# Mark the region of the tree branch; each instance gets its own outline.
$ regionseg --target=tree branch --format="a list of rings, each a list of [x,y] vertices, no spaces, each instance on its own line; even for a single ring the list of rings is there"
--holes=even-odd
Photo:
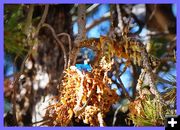
[[[86,38],[86,9],[84,4],[80,4],[79,6],[78,4],[78,36],[76,37],[76,41],[81,40]]]
[[[77,57],[77,53],[79,52],[79,44],[82,40],[86,38],[86,9],[84,4],[80,4],[79,6],[78,4],[78,34],[76,38],[74,44],[75,42],[75,47],[73,49],[70,54],[71,54],[70,57],[70,62],[72,59],[72,65],[75,65]]]
[[[117,115],[122,106],[121,103],[116,110],[114,114],[112,126],[116,126],[115,125],[117,119]]]
[[[28,29],[32,24],[32,18],[34,10],[34,5],[30,5],[29,10],[27,17],[26,22],[24,29],[24,32],[27,36],[28,34],[28,30],[30,29]]]
[[[48,13],[49,7],[49,5],[45,5],[45,8],[41,19],[37,27],[37,34],[38,34],[41,26],[45,21]]]
[[[62,50],[64,56],[64,60],[65,64],[64,65],[64,69],[68,68],[67,67],[67,58],[66,51],[63,44],[58,38],[55,32],[55,31],[51,25],[45,23],[41,25],[43,26],[40,28],[45,27],[51,30],[53,36],[58,44]]]
[[[141,74],[139,75],[138,82],[136,86],[136,88],[140,93],[142,86],[143,82],[145,74],[145,73],[144,69],[141,69]]]
[[[69,34],[65,33],[64,33],[57,34],[58,37],[63,36],[67,36],[68,40],[69,48],[69,55],[70,57],[70,53],[72,48],[71,38]],[[68,68],[70,65],[70,58],[68,61]]]
[[[91,15],[95,10],[96,12],[96,9],[101,5],[99,4],[94,4],[92,5],[86,9],[86,16]],[[71,10],[71,12],[70,10],[71,15],[77,15],[74,13],[77,7],[77,5],[75,5]],[[77,17],[73,18],[72,22],[75,23],[77,21]]]
[[[116,8],[118,16],[118,28],[119,26],[121,33],[123,30],[123,21],[121,13],[120,7],[117,3],[116,6]]]
[[[107,13],[106,15],[102,17],[98,20],[94,20],[94,22],[88,26],[86,28],[87,33],[89,30],[90,30],[94,27],[103,22],[110,19],[110,13]]]
[[[129,101],[133,101],[132,100],[125,88],[124,84],[123,84],[121,79],[120,78],[119,76],[118,80],[120,83],[120,84],[115,80],[114,82],[112,79],[112,82],[116,84],[118,88],[122,88],[123,93],[128,100],[129,98]]]
[[[160,82],[168,84],[174,86],[176,86],[176,82],[171,82],[158,76],[159,75],[154,74],[154,77]]]
[[[101,4],[95,4],[91,5],[88,9],[87,7],[86,14],[87,15],[88,15],[94,12],[100,5]]]
[[[56,35],[59,37],[65,35],[63,36],[67,36],[69,44],[69,51],[71,51],[72,47],[71,38],[69,34],[65,33],[61,33]]]
[[[157,96],[157,101],[161,103],[163,103],[164,102],[158,90],[157,89],[157,88],[155,84],[156,83],[155,80],[154,74],[151,67],[149,63],[148,56],[148,52],[147,54],[145,47],[143,50],[142,48],[142,53],[143,63],[143,67],[145,70],[147,74],[150,88],[151,88],[151,92],[155,95]]]

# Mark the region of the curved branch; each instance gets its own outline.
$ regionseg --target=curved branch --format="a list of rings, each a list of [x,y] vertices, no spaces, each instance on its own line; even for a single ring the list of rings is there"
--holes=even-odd
[[[70,57],[70,54],[72,47],[71,39],[69,34],[65,33],[64,33],[57,34],[58,37],[63,36],[67,36],[68,40],[69,48],[69,55]],[[69,57],[68,63],[68,68],[70,65],[70,59]]]
[[[56,35],[59,37],[60,36],[64,36],[62,35],[67,36],[69,45],[69,51],[71,51],[72,47],[71,39],[69,34],[65,33],[61,33]]]
[[[63,51],[65,66],[64,64],[64,69],[68,68],[67,67],[67,60],[66,51],[63,44],[58,38],[55,32],[55,31],[51,25],[45,23],[43,24],[42,25],[40,29],[43,27],[45,27],[51,30],[53,36],[62,50]]]
[[[45,21],[46,18],[48,13],[49,7],[49,5],[45,5],[45,8],[41,19],[37,27],[37,34],[38,34],[41,26]]]

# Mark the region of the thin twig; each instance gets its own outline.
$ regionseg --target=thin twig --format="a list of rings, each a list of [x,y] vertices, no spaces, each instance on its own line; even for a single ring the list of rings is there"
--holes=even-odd
[[[58,37],[63,36],[67,36],[68,40],[69,48],[69,55],[70,57],[70,53],[72,48],[71,38],[69,34],[65,33],[64,33],[57,34]],[[70,59],[69,57],[68,63],[68,67],[70,67]]]
[[[87,48],[94,50],[93,51],[97,52],[100,51],[96,48],[98,47],[86,45],[81,45],[78,47],[82,48],[86,47]]]
[[[112,79],[112,82],[116,84],[118,88],[122,88],[123,93],[127,99],[129,99],[131,102],[132,100],[125,88],[125,87],[120,78],[119,76],[118,81],[121,83],[119,84],[116,79],[114,82]]]
[[[118,16],[118,27],[120,28],[120,32],[124,31],[123,30],[123,21],[120,8],[119,4],[116,4],[116,8]]]
[[[116,121],[117,117],[117,115],[122,106],[121,103],[116,110],[114,114],[112,126],[115,126]]]
[[[118,77],[118,80],[122,89],[122,90],[126,97],[127,99],[128,97],[129,101],[132,101],[132,99],[126,89],[120,77]],[[119,85],[118,84],[118,86],[119,86]]]
[[[145,27],[147,23],[152,19],[155,14],[157,10],[157,5],[154,5],[154,6],[153,10],[148,19],[146,22]]]
[[[176,85],[176,82],[171,82],[158,76],[159,75],[154,74],[154,77],[160,82],[168,84],[174,86]]]
[[[146,25],[147,27],[148,22],[152,19],[155,14],[157,10],[157,5],[154,5],[154,8],[152,12],[146,21],[146,22],[143,23],[143,22],[139,20],[135,14],[131,12],[131,15],[138,24],[140,28],[136,33],[137,34],[139,34]]]
[[[123,93],[127,99],[128,98],[131,102],[133,100],[129,95],[129,94],[126,90],[124,85],[120,77],[122,74],[122,73],[117,73],[116,76],[117,79],[116,80],[112,80],[112,82],[116,84],[118,88],[122,88]],[[113,72],[114,71],[118,71],[119,72],[119,67],[116,63],[115,65],[114,63],[115,67],[113,67],[111,71]],[[122,70],[124,71],[123,74],[124,73],[127,67]],[[119,80],[119,84],[118,82]]]
[[[12,98],[13,102],[12,100],[13,104],[13,117],[15,125],[19,126],[18,125],[18,123],[16,113],[16,97],[17,85],[13,85],[13,94]],[[18,57],[18,54],[15,58],[14,63],[14,65],[16,65],[16,61]],[[15,69],[13,66],[13,73],[15,73]],[[15,74],[13,74],[14,80],[15,78]]]
[[[63,35],[68,37],[69,47],[69,51],[71,51],[72,47],[71,38],[69,34],[65,33],[61,33],[56,35],[59,37],[59,36],[63,36]]]
[[[41,19],[37,27],[37,34],[38,34],[42,24],[45,22],[48,12],[49,8],[49,5],[45,5],[45,8]]]
[[[67,58],[66,51],[63,44],[58,38],[55,32],[55,31],[51,25],[45,23],[41,25],[43,26],[40,28],[41,29],[43,27],[45,27],[51,30],[53,36],[62,50],[64,56],[64,60],[65,64],[64,65],[64,69],[68,68],[67,67]]]
[[[163,63],[167,63],[169,61],[176,62],[176,58],[175,60],[174,56],[169,56],[165,57],[165,56],[161,58],[160,57],[160,61],[163,65]]]
[[[114,8],[115,6],[114,5],[110,5],[110,24],[109,37],[113,39],[117,38],[116,37],[115,33],[114,29],[115,31],[114,20],[114,16],[113,18],[114,12]]]
[[[32,123],[31,126],[34,125],[41,123],[49,122],[51,120],[49,119],[42,119],[44,120],[37,121]]]
[[[33,48],[34,47],[31,47],[26,56],[21,65],[20,73],[23,73],[24,68],[26,60],[28,59],[32,52]]]
[[[110,14],[108,12],[108,14],[104,16],[97,20],[94,20],[94,22],[86,27],[86,31],[88,32],[90,30],[94,27],[101,23],[110,19]]]
[[[26,61],[31,54],[33,49],[33,46],[30,48],[30,50],[28,51],[28,54],[26,56],[21,65],[20,74],[23,72],[24,69],[24,66]],[[30,16],[27,17],[30,17],[31,16],[31,18],[27,18],[27,19],[32,19],[32,14],[34,9],[34,6],[30,7],[33,8],[33,9],[31,9],[31,11],[30,11],[31,13],[29,14]],[[45,13],[43,14],[42,19],[41,19],[41,25],[44,21],[46,17],[44,14],[47,14]],[[32,22],[32,20],[28,20],[28,22]],[[30,25],[31,23],[27,25]],[[40,26],[40,24],[39,25]],[[47,8],[47,7],[46,7]],[[47,9],[46,9],[47,10]]]

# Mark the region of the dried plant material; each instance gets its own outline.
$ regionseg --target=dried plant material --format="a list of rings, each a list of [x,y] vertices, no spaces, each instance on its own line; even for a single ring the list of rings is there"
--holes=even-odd
[[[96,60],[93,66],[92,72],[82,72],[76,68],[77,67],[72,66],[66,70],[65,75],[63,79],[62,84],[60,91],[59,90],[60,95],[58,103],[53,105],[54,107],[47,108],[47,112],[55,107],[59,108],[54,113],[59,113],[49,117],[47,113],[45,118],[47,118],[51,120],[48,125],[65,126],[69,125],[71,120],[73,116],[78,120],[83,120],[83,122],[88,124],[92,126],[102,126],[104,123],[102,119],[109,110],[112,104],[118,101],[118,96],[115,91],[110,89],[107,85],[112,83],[111,79],[107,76],[107,72],[111,70],[113,63],[114,63],[112,59],[115,55],[119,58],[124,58],[127,60],[125,64],[125,69],[132,63],[139,66],[144,68],[141,76],[138,82],[139,89],[141,89],[142,82],[144,75],[144,73],[150,70],[145,68],[148,66],[150,68],[155,66],[155,62],[151,56],[146,53],[145,46],[140,42],[134,39],[129,38],[124,36],[121,40],[117,41],[112,39],[104,36],[99,39],[94,39],[84,40],[80,43],[80,47],[88,47],[92,48],[97,51],[97,55]],[[146,115],[141,111],[146,103],[142,105],[141,101],[138,100],[130,104],[131,118],[134,119],[134,117],[138,119],[136,114],[143,117]],[[131,109],[134,104],[136,104],[135,110]],[[144,66],[144,58],[146,58],[147,63]],[[140,98],[145,98],[143,94],[141,94]],[[135,121],[135,124],[139,125],[143,125]],[[54,125],[52,121],[56,122]],[[151,93],[148,94],[151,95]]]
[[[82,122],[91,126],[105,126],[104,118],[108,119],[107,126],[111,125],[112,116],[115,109],[113,125],[131,125],[142,126],[163,125],[164,115],[174,115],[176,112],[176,81],[167,80],[165,76],[168,72],[174,74],[176,70],[175,66],[176,58],[176,38],[175,5],[148,5],[144,4],[140,5],[130,5],[126,4],[120,5],[108,5],[92,4],[88,5],[82,4],[60,5],[26,5],[6,5],[4,9],[5,37],[5,47],[4,92],[6,108],[4,114],[4,126],[37,126],[37,124],[52,126],[60,126],[81,125]],[[159,25],[157,22],[149,24],[149,20],[155,15],[155,17],[164,12],[168,12],[163,17],[168,16],[163,20],[170,19],[164,23],[170,23],[166,30],[156,29]],[[96,15],[99,9],[109,9],[100,19],[93,20],[89,17]],[[89,29],[93,28],[101,34],[108,34],[105,36],[100,36],[89,33]],[[122,122],[129,111],[129,124]],[[108,29],[101,26],[102,21],[107,21],[102,26],[108,25]],[[72,29],[71,24],[76,24],[77,28]],[[112,106],[117,100],[118,104]],[[153,21],[159,21],[156,17]],[[118,102],[120,96],[123,99]],[[145,33],[141,34],[145,28]],[[56,96],[51,100],[51,96]],[[77,125],[75,121],[80,121]],[[120,111],[125,113],[121,115]],[[89,38],[93,36],[97,38]],[[158,56],[160,60],[154,56]],[[117,120],[120,116],[121,120]],[[173,7],[173,12],[170,8]],[[116,110],[117,105],[119,106]]]
[[[87,73],[82,72],[76,68],[74,67],[70,67],[70,68],[66,70],[66,73],[63,79],[62,85],[61,87],[59,101],[55,104],[50,107],[47,108],[45,119],[49,119],[50,121],[45,125],[54,126],[68,126],[73,116],[78,119],[75,120],[83,120],[83,122],[92,126],[100,126],[104,125],[103,117],[105,116],[105,115],[109,110],[112,104],[114,104],[119,98],[115,91],[110,89],[108,85],[104,83],[102,79],[107,80],[103,78],[106,77],[104,76],[105,70],[101,68],[102,67],[93,69],[91,73],[87,72]],[[50,112],[54,112],[52,113],[50,115]],[[105,67],[103,68],[107,68],[109,67]]]
[[[107,36],[101,36],[99,39],[95,38],[87,39],[80,42],[80,46],[78,47],[88,47],[92,49],[98,53],[96,59],[98,63],[102,59],[103,55],[109,64],[114,56],[118,56],[116,57],[121,58],[127,59],[127,60],[129,63],[125,64],[128,66],[130,65],[130,60],[134,65],[137,65],[144,68],[145,67],[143,63],[144,59],[145,58],[143,54],[146,54],[147,56],[147,62],[148,66],[151,66],[153,70],[154,69],[158,67],[160,63],[160,60],[156,57],[147,53],[146,49],[143,43],[140,41],[134,38],[124,36],[117,40],[111,38]]]

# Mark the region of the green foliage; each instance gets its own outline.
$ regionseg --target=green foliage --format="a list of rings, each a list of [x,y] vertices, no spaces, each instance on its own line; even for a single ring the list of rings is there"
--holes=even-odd
[[[155,98],[153,99],[151,99],[151,97],[147,95],[145,97],[141,99],[137,99],[137,100],[131,103],[130,104],[130,108],[129,119],[133,121],[134,125],[139,126],[156,126],[163,125],[164,121],[162,115],[164,115],[162,105],[158,102],[157,102]]]
[[[4,44],[5,52],[12,54],[19,55],[21,56],[26,52],[25,45],[23,45],[23,39],[25,39],[25,36],[23,32],[24,20],[23,9],[23,5],[7,5],[9,6],[5,6],[4,23]]]
[[[152,38],[151,41],[150,45],[151,45],[150,49],[150,53],[155,56],[160,58],[165,52],[166,54],[166,50],[168,49],[166,49],[168,42],[167,40],[162,37],[158,38]]]
[[[164,125],[164,119],[166,115],[174,115],[176,114],[175,110],[176,96],[176,88],[174,85],[172,88],[166,89],[168,90],[164,93],[161,93],[162,98],[165,102],[162,103],[162,102],[157,101],[156,96],[157,95],[152,95],[144,94],[140,96],[134,101],[130,103],[129,108],[130,111],[128,115],[129,116],[129,120],[133,121],[133,124],[136,126],[160,126]]]

